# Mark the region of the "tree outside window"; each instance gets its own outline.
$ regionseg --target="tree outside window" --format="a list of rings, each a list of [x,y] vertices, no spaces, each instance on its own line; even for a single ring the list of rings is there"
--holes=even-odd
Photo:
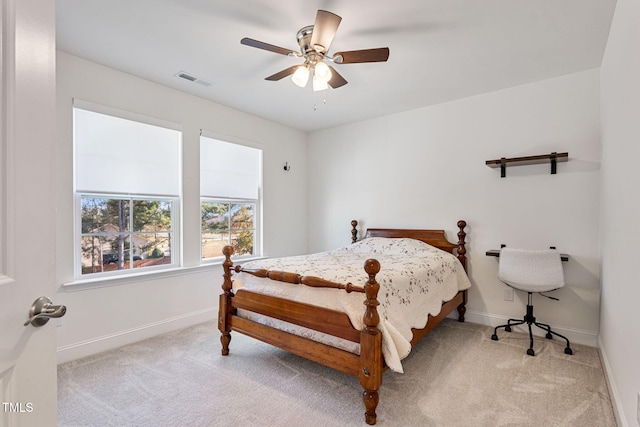
[[[222,248],[226,245],[233,246],[235,256],[255,255],[255,235],[256,231],[255,222],[256,202],[235,202],[212,200],[203,200],[201,204],[202,258],[206,259],[222,257]]]
[[[171,263],[172,217],[173,201],[165,199],[150,199],[81,195],[81,255],[82,275],[86,274],[146,267]]]

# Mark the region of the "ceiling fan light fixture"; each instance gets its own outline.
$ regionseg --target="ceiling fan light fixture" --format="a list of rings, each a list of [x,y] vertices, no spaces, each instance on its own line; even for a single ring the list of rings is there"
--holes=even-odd
[[[332,75],[330,68],[323,62],[318,62],[315,67],[314,72],[314,79],[316,77],[320,79],[326,83],[327,82],[331,79]]]
[[[292,80],[297,86],[301,87],[305,87],[308,81],[309,77],[309,69],[304,65],[300,65],[296,70],[292,76]]]
[[[328,89],[328,80],[325,80],[321,78],[320,79],[318,75],[314,75],[313,80],[313,91],[320,91]]]

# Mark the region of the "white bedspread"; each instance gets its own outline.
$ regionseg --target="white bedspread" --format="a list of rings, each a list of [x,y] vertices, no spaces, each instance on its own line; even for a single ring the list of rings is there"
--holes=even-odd
[[[381,263],[381,271],[375,278],[380,285],[378,296],[380,321],[379,328],[382,332],[383,354],[388,367],[397,372],[403,372],[401,361],[411,350],[412,328],[424,328],[430,314],[434,316],[440,313],[442,303],[453,298],[459,290],[469,289],[470,282],[461,264],[454,255],[414,239],[371,237],[339,249],[310,255],[259,260],[243,264],[246,268],[263,268],[319,277],[327,280],[364,286],[368,278],[363,266],[366,259],[375,258]],[[234,290],[244,289],[342,311],[348,315],[353,326],[360,330],[364,328],[363,317],[365,309],[364,302],[365,296],[361,293],[347,293],[342,290],[316,288],[273,281],[244,273],[234,275]]]

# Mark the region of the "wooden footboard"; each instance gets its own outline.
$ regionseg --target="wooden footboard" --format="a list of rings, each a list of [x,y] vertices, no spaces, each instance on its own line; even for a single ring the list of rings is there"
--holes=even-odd
[[[360,367],[360,359],[358,355],[333,347],[296,335],[283,331],[237,316],[233,316],[231,329],[262,341],[297,355],[313,361],[338,370],[353,376],[358,376]]]
[[[376,280],[381,265],[375,259],[368,259],[363,267],[369,278],[363,287],[333,282],[318,278],[285,272],[254,269],[245,269],[240,266],[234,266],[231,258],[234,249],[230,246],[224,246],[223,253],[226,259],[223,263],[224,277],[220,298],[218,326],[221,333],[222,355],[228,355],[232,331],[236,331],[283,349],[292,353],[356,377],[363,388],[363,400],[365,407],[365,421],[369,424],[376,424],[376,409],[379,400],[378,391],[381,385],[383,372],[387,369],[382,353],[382,337],[378,325],[380,320],[377,308],[379,304],[377,296],[380,287]],[[234,295],[232,288],[232,274],[242,272],[274,280],[305,286],[334,288],[347,292],[360,292],[365,294],[364,330],[360,331],[353,327],[346,313],[241,289]],[[360,355],[355,354],[287,332],[238,316],[238,309],[244,310],[321,332],[329,335],[360,344]],[[410,237],[427,242],[450,252],[457,251],[457,255],[466,271],[464,220],[459,222],[458,244],[452,244],[445,240],[443,230],[404,230],[408,235],[401,230],[383,229],[372,229],[368,236],[396,237]],[[415,344],[456,308],[459,313],[459,320],[464,321],[465,306],[467,299],[467,291],[461,291],[450,301],[443,304],[440,314],[429,318],[427,325],[424,329],[414,329],[411,344]],[[352,221],[353,228],[352,235],[355,242],[357,221]]]
[[[222,355],[228,355],[232,330],[239,332],[327,366],[357,377],[364,389],[363,398],[366,410],[365,417],[367,423],[375,424],[378,399],[378,390],[382,381],[382,374],[385,369],[381,343],[381,333],[378,328],[379,318],[377,310],[379,285],[374,278],[381,269],[378,260],[368,259],[364,264],[364,269],[369,278],[364,287],[327,281],[319,278],[278,271],[244,269],[240,266],[233,267],[231,257],[234,249],[230,246],[225,246],[222,253],[225,255],[223,293],[220,297],[220,307],[218,325],[221,333]],[[320,307],[271,296],[259,294],[245,290],[240,290],[234,295],[232,291],[232,272],[243,272],[264,278],[315,287],[326,287],[344,290],[346,292],[361,292],[365,294],[365,313],[363,317],[365,328],[361,331],[356,330],[345,313]],[[246,310],[354,342],[360,343],[360,356],[237,316],[237,309]]]

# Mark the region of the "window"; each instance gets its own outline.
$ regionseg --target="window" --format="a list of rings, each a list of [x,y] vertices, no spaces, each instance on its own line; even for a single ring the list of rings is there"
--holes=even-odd
[[[149,198],[145,199],[126,197],[106,197],[102,195],[86,195],[81,195],[81,228],[82,274],[87,274],[153,266],[171,264],[172,216],[174,205],[173,200]]]
[[[91,275],[115,275],[147,269],[161,269],[177,265],[179,258],[179,231],[181,135],[179,130],[154,124],[152,119],[136,117],[134,121],[121,116],[134,117],[126,113],[103,114],[106,108],[74,101],[75,194],[77,218],[76,259],[76,278]]]
[[[234,202],[219,200],[203,199],[201,204],[202,214],[202,259],[218,258],[222,256],[222,249],[224,245],[233,245],[235,256],[255,255],[255,241],[256,233],[255,222],[256,202]]]
[[[222,256],[222,248],[226,245],[233,245],[235,257],[247,257],[261,254],[260,246],[259,219],[261,175],[261,161],[262,153],[260,149],[223,141],[208,137],[202,136],[200,140],[201,234],[201,255],[204,260],[220,260]]]

